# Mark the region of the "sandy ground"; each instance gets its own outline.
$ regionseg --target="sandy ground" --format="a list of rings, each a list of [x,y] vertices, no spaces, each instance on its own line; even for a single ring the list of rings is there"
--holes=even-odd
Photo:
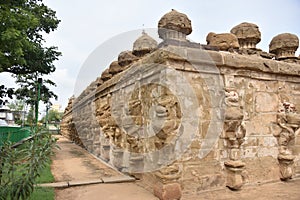
[[[186,196],[183,200],[205,199],[228,200],[247,200],[251,199],[256,200],[300,200],[300,179],[296,179],[288,182],[283,182],[269,183],[261,185],[249,186],[244,186],[242,190],[238,191],[232,191],[228,189],[220,190],[209,192],[200,193],[191,197],[187,198]]]
[[[97,179],[98,178],[105,177],[120,176],[119,172],[112,169],[107,166],[80,147],[74,144],[62,136],[58,136],[58,145],[61,149],[56,149],[51,168],[53,174],[56,182],[64,181]],[[62,189],[56,189],[56,200],[105,200],[145,200],[158,200],[150,192],[133,183],[119,183],[117,184],[99,184],[73,187]]]
[[[61,181],[80,180],[86,180],[104,177],[119,176],[120,174],[89,154],[88,152],[59,135],[58,145],[60,146],[60,150],[55,150],[56,154],[53,158],[52,171],[57,182]],[[195,195],[187,197],[185,194],[182,199],[183,200],[214,199],[229,200],[253,199],[258,200],[280,200],[284,199],[295,200],[300,200],[300,178],[285,182],[280,182],[251,186],[245,186],[241,191],[232,191],[226,188],[219,190],[199,193]],[[117,183],[113,184],[98,184],[83,186],[72,187],[63,189],[56,189],[56,199],[59,200],[157,200],[152,193],[146,190],[134,183]]]
[[[133,183],[119,183],[117,184],[100,184],[84,186],[74,187],[69,188],[61,190],[56,190],[56,199],[58,200],[62,199],[73,200],[110,200],[159,200],[155,197],[149,192]]]

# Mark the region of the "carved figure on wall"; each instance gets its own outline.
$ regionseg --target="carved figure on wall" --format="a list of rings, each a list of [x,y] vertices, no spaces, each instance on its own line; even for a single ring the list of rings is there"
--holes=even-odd
[[[296,109],[294,104],[285,101],[281,104],[277,117],[277,122],[278,124],[281,128],[282,129],[279,135],[274,135],[277,137],[279,149],[278,160],[279,161],[280,175],[281,180],[287,180],[291,178],[294,172],[293,166],[295,157],[292,153],[290,146],[292,141],[294,140],[296,135],[300,133],[300,115],[296,113]]]
[[[229,160],[224,163],[227,173],[227,181],[226,185],[231,189],[236,190],[240,189],[244,185],[243,179],[241,174],[244,169],[245,163],[240,160],[241,151],[240,147],[244,140],[246,133],[245,124],[243,120],[243,114],[242,109],[239,102],[239,96],[235,89],[236,88],[225,88],[225,99],[226,109],[224,125],[224,137],[227,141],[227,143],[229,154]]]

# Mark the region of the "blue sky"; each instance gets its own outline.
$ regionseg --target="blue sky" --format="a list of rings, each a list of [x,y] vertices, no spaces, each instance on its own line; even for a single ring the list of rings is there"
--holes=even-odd
[[[262,34],[262,41],[256,46],[267,52],[269,43],[274,36],[281,33],[288,32],[298,35],[300,37],[300,0],[254,0],[250,1],[240,0],[223,1],[219,0],[204,1],[196,0],[185,1],[181,0],[167,0],[163,1],[155,0],[150,1],[142,0],[112,0],[108,1],[90,0],[83,1],[75,0],[45,0],[45,4],[57,11],[57,15],[61,22],[57,31],[45,36],[47,42],[46,46],[58,46],[63,55],[60,60],[55,63],[57,70],[51,77],[57,84],[57,87],[52,89],[60,96],[56,103],[62,104],[63,107],[67,105],[68,98],[74,93],[74,86],[79,73],[87,58],[98,47],[115,36],[125,32],[145,28],[156,28],[158,22],[162,15],[168,12],[173,8],[188,15],[192,22],[193,31],[189,38],[194,41],[206,44],[205,37],[210,32],[220,33],[229,32],[232,27],[242,22],[251,22],[258,25]],[[6,83],[12,85],[14,80],[5,74],[1,74],[0,79]],[[99,76],[106,66],[102,64],[96,71],[94,75],[95,77]],[[299,55],[299,49],[296,54]]]

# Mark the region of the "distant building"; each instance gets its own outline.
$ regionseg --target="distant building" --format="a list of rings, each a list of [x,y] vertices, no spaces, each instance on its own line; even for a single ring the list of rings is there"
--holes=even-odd
[[[12,124],[10,125],[14,124],[14,117],[13,113],[9,107],[5,106],[1,106],[0,109],[0,119],[5,121],[8,124]]]

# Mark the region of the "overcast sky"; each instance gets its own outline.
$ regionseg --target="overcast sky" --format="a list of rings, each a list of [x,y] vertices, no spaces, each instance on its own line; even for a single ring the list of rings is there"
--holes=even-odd
[[[48,46],[57,46],[63,55],[55,64],[57,69],[50,78],[57,83],[57,87],[53,89],[59,95],[58,103],[65,107],[67,104],[68,98],[74,94],[74,88],[79,72],[84,73],[81,69],[89,63],[85,61],[92,53],[95,49],[104,47],[107,41],[122,39],[118,34],[129,32],[135,30],[140,34],[140,29],[156,28],[159,20],[165,13],[169,12],[172,8],[184,13],[189,17],[192,22],[193,31],[189,38],[194,41],[206,44],[205,38],[209,32],[222,33],[229,32],[232,27],[242,22],[251,22],[257,24],[262,34],[262,41],[256,46],[268,52],[268,46],[271,40],[275,35],[286,32],[289,32],[300,36],[300,0],[235,0],[229,1],[215,0],[206,1],[194,0],[131,0],[127,1],[123,0],[108,0],[110,1],[88,0],[83,1],[75,0],[46,0],[44,3],[57,12],[57,16],[61,21],[57,30],[46,36]],[[14,81],[6,74],[1,74],[0,80],[11,85]],[[94,78],[101,75],[101,71],[106,67],[102,62],[94,73]],[[130,38],[127,42],[133,43]]]

